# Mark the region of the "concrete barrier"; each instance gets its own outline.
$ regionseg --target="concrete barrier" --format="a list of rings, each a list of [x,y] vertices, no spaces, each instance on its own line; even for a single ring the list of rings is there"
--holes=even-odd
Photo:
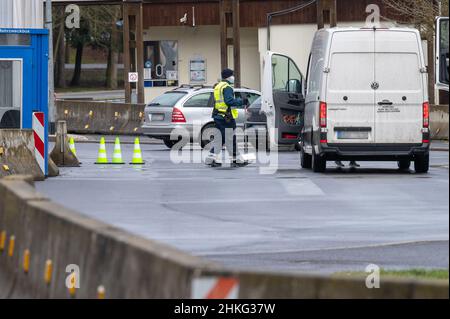
[[[437,140],[443,140],[441,139],[448,140],[449,138],[449,105],[432,105],[430,112],[430,119],[431,135],[432,139]]]
[[[194,282],[202,278],[221,277],[232,277],[239,281],[239,297],[244,299],[263,298],[442,298],[448,299],[449,286],[447,282],[399,280],[383,278],[380,289],[366,289],[365,278],[349,278],[258,272],[244,272],[225,268],[188,255],[165,245],[141,238],[74,212],[52,202],[35,191],[34,187],[25,181],[16,179],[10,180],[0,180],[0,243],[4,231],[6,235],[3,250],[0,245],[0,298],[96,298],[98,287],[104,286],[106,298],[190,298],[194,295],[192,290]],[[65,271],[68,265],[79,265],[80,287],[73,296],[65,285],[69,273]],[[29,269],[27,274],[24,270],[24,259],[29,255]],[[11,236],[14,236],[14,252],[9,256]],[[52,268],[45,279],[47,261],[52,261]]]
[[[45,177],[38,165],[35,158],[34,151],[34,139],[32,130],[0,129],[0,177],[17,174],[25,174],[32,175],[37,180],[43,180]]]
[[[86,101],[77,101],[59,100],[56,102],[57,114],[57,119],[66,121],[69,133],[94,134],[141,134],[141,123],[144,118],[144,111],[145,105],[106,102]]]
[[[141,124],[143,120],[145,105],[140,105],[105,102],[58,100],[56,104],[58,120],[63,120],[67,121],[68,129],[69,133],[94,134],[141,134]],[[448,139],[449,135],[449,114],[448,105],[431,105],[430,119],[433,139]]]

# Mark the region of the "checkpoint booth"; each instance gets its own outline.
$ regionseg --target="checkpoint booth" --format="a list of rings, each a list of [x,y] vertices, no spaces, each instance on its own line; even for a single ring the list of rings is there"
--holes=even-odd
[[[35,146],[38,151],[36,159],[47,176],[48,158],[48,63],[48,29],[0,29],[0,129],[34,129]]]

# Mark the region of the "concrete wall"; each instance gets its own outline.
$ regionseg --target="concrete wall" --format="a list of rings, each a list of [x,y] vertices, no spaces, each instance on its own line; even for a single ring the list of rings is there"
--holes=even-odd
[[[445,140],[449,140],[449,105],[431,105],[430,120],[430,125],[432,134],[431,135],[432,139],[437,140],[441,139]]]
[[[56,102],[57,114],[57,120],[63,120],[67,121],[68,131],[72,133],[93,134],[141,134],[140,126],[144,116],[144,105],[128,104],[105,102],[83,101],[68,101],[59,100]]]
[[[199,26],[194,28],[190,27],[153,27],[144,31],[144,41],[174,40],[178,41],[178,60],[179,84],[190,84],[189,64],[190,59],[199,56],[205,58],[207,62],[207,85],[213,85],[220,77],[221,72],[220,51],[220,34],[218,26]],[[256,28],[241,28],[241,51],[242,85],[254,89],[260,90],[260,81],[258,53],[258,36]],[[162,88],[145,88],[145,99],[146,103],[150,102],[155,97],[174,87],[164,87]],[[234,60],[230,58],[229,61],[231,68]]]
[[[17,174],[28,174],[33,176],[37,180],[43,180],[45,177],[38,165],[35,158],[34,151],[34,139],[32,130],[0,129],[0,178],[3,176],[7,176]]]
[[[76,290],[75,298],[96,298],[98,286],[105,286],[105,298],[191,298],[193,283],[197,279],[221,276],[232,277],[239,281],[239,298],[247,299],[258,298],[449,298],[448,282],[399,280],[382,278],[380,289],[366,289],[364,278],[347,278],[256,272],[242,272],[223,268],[183,253],[164,245],[129,234],[123,231],[91,219],[53,203],[35,191],[31,184],[20,180],[0,180],[0,238],[2,232],[6,232],[5,250],[0,250],[0,298],[69,298],[70,294],[65,285],[67,276],[66,269],[67,265],[75,264],[80,267],[80,288]],[[46,283],[44,279],[46,260],[51,260],[53,265],[51,282]],[[30,251],[30,266],[28,274],[24,272],[23,263],[25,249]],[[14,252],[9,256],[10,235],[15,237]]]

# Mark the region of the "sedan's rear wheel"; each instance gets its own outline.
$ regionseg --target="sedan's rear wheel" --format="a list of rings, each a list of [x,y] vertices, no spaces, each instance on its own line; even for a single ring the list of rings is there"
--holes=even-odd
[[[187,143],[186,142],[182,142],[182,139],[176,140],[172,140],[169,138],[165,138],[164,137],[163,142],[167,147],[171,149],[176,145],[177,145],[181,148],[187,145]]]
[[[204,149],[208,148],[208,149],[212,148],[210,144],[214,141],[214,135],[217,134],[217,129],[215,126],[215,124],[211,123],[212,124],[207,124],[202,130],[200,142],[202,148]]]
[[[169,148],[171,149],[177,142],[178,141],[173,141],[169,139],[171,138],[165,138],[164,140],[163,138],[163,143]]]

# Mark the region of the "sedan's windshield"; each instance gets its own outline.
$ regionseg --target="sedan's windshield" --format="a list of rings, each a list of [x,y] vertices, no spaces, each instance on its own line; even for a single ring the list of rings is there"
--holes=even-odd
[[[168,92],[164,94],[155,98],[152,102],[148,104],[148,106],[167,107],[174,107],[177,102],[184,96],[188,93],[185,92]]]

